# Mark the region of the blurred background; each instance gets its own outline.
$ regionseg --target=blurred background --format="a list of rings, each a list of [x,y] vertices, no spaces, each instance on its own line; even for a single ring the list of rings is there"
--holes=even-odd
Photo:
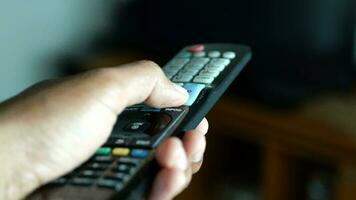
[[[38,0],[28,3],[18,0],[0,0],[0,101],[7,99],[40,80],[73,74],[94,68],[117,65],[140,59],[151,59],[162,65],[183,47],[190,44],[212,42],[228,42],[245,44],[252,47],[253,59],[220,102],[208,116],[211,127],[208,136],[208,146],[205,163],[201,172],[196,175],[190,187],[176,199],[182,200],[199,199],[215,200],[220,199],[245,200],[274,199],[302,199],[311,200],[356,199],[356,92],[355,87],[356,55],[356,0],[301,0],[297,1],[275,0],[178,0],[108,0],[104,1],[86,0],[56,0],[52,1]]]

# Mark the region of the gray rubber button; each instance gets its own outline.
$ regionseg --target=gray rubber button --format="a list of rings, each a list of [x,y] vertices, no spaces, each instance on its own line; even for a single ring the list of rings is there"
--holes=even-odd
[[[195,77],[193,81],[193,82],[198,83],[211,84],[214,80],[214,78],[209,76],[202,76],[198,75],[200,76]]]
[[[172,78],[176,73],[170,72],[165,72],[166,75],[168,79]]]
[[[211,60],[208,58],[193,58],[190,63],[195,64],[200,63],[198,64],[202,63],[205,64],[209,62]]]
[[[219,64],[208,64],[208,66],[207,64],[205,68],[204,66],[204,70],[207,69],[205,70],[212,71],[223,71],[226,66],[227,65]]]
[[[190,58],[192,55],[192,53],[188,52],[183,52],[181,53],[176,57],[181,58]]]
[[[199,72],[199,69],[184,69],[180,70],[179,74],[182,75],[192,75],[193,76]]]
[[[220,57],[221,53],[218,51],[210,51],[208,54],[208,56],[212,58],[216,58]]]
[[[190,59],[188,58],[176,58],[172,60],[168,65],[171,66],[178,67],[182,67],[187,63],[188,63]]]
[[[206,53],[207,52],[201,51],[199,52],[197,52],[192,55],[195,57],[205,57]]]
[[[194,77],[191,75],[181,75],[177,74],[179,75],[174,76],[173,79],[174,82],[188,82]]]
[[[226,51],[228,52],[224,52],[223,55],[224,58],[233,59],[236,57],[236,53],[231,51]]]
[[[226,67],[229,63],[230,64],[231,61],[229,59],[221,58],[215,58],[211,60],[210,64],[221,65],[225,65]]]
[[[180,70],[183,66],[175,66],[169,65],[167,67],[166,65],[163,69],[165,72],[168,71],[166,72],[171,71],[176,71]]]
[[[169,72],[173,72],[174,73],[178,72],[181,68],[182,67],[167,67],[163,68],[163,71],[168,73]]]
[[[199,74],[199,76],[208,76],[213,78],[217,77],[220,73],[219,71],[214,71],[202,70]]]

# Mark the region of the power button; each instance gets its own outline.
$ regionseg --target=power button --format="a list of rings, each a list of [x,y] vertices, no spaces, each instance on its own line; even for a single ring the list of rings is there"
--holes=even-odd
[[[188,51],[195,53],[195,52],[199,52],[204,51],[205,47],[203,44],[198,44],[193,46],[192,45],[189,49],[188,47]]]

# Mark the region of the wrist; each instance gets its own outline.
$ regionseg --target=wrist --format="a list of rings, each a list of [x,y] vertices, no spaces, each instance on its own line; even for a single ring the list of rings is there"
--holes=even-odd
[[[0,169],[0,199],[7,200],[12,200],[21,199],[31,192],[36,188],[40,186],[40,182],[33,169],[32,162],[27,150],[33,145],[26,144],[24,136],[24,132],[20,131],[22,130],[21,123],[16,124],[9,118],[5,118],[3,114],[0,117],[0,141],[3,143],[0,147],[0,163],[1,161]]]

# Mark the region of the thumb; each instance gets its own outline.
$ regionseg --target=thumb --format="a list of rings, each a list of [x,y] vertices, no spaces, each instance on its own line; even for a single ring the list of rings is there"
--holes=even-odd
[[[110,94],[108,95],[104,95],[106,99],[105,102],[115,111],[119,112],[128,106],[144,102],[146,104],[153,107],[173,107],[182,105],[187,101],[188,95],[187,91],[183,88],[167,79],[167,78],[159,66],[153,62],[149,61],[141,61],[124,65],[117,67],[101,69],[94,73],[98,74],[95,79],[94,83],[107,83],[102,87],[98,87],[98,84],[94,84],[96,85],[95,89],[103,91],[104,87],[104,94]]]

